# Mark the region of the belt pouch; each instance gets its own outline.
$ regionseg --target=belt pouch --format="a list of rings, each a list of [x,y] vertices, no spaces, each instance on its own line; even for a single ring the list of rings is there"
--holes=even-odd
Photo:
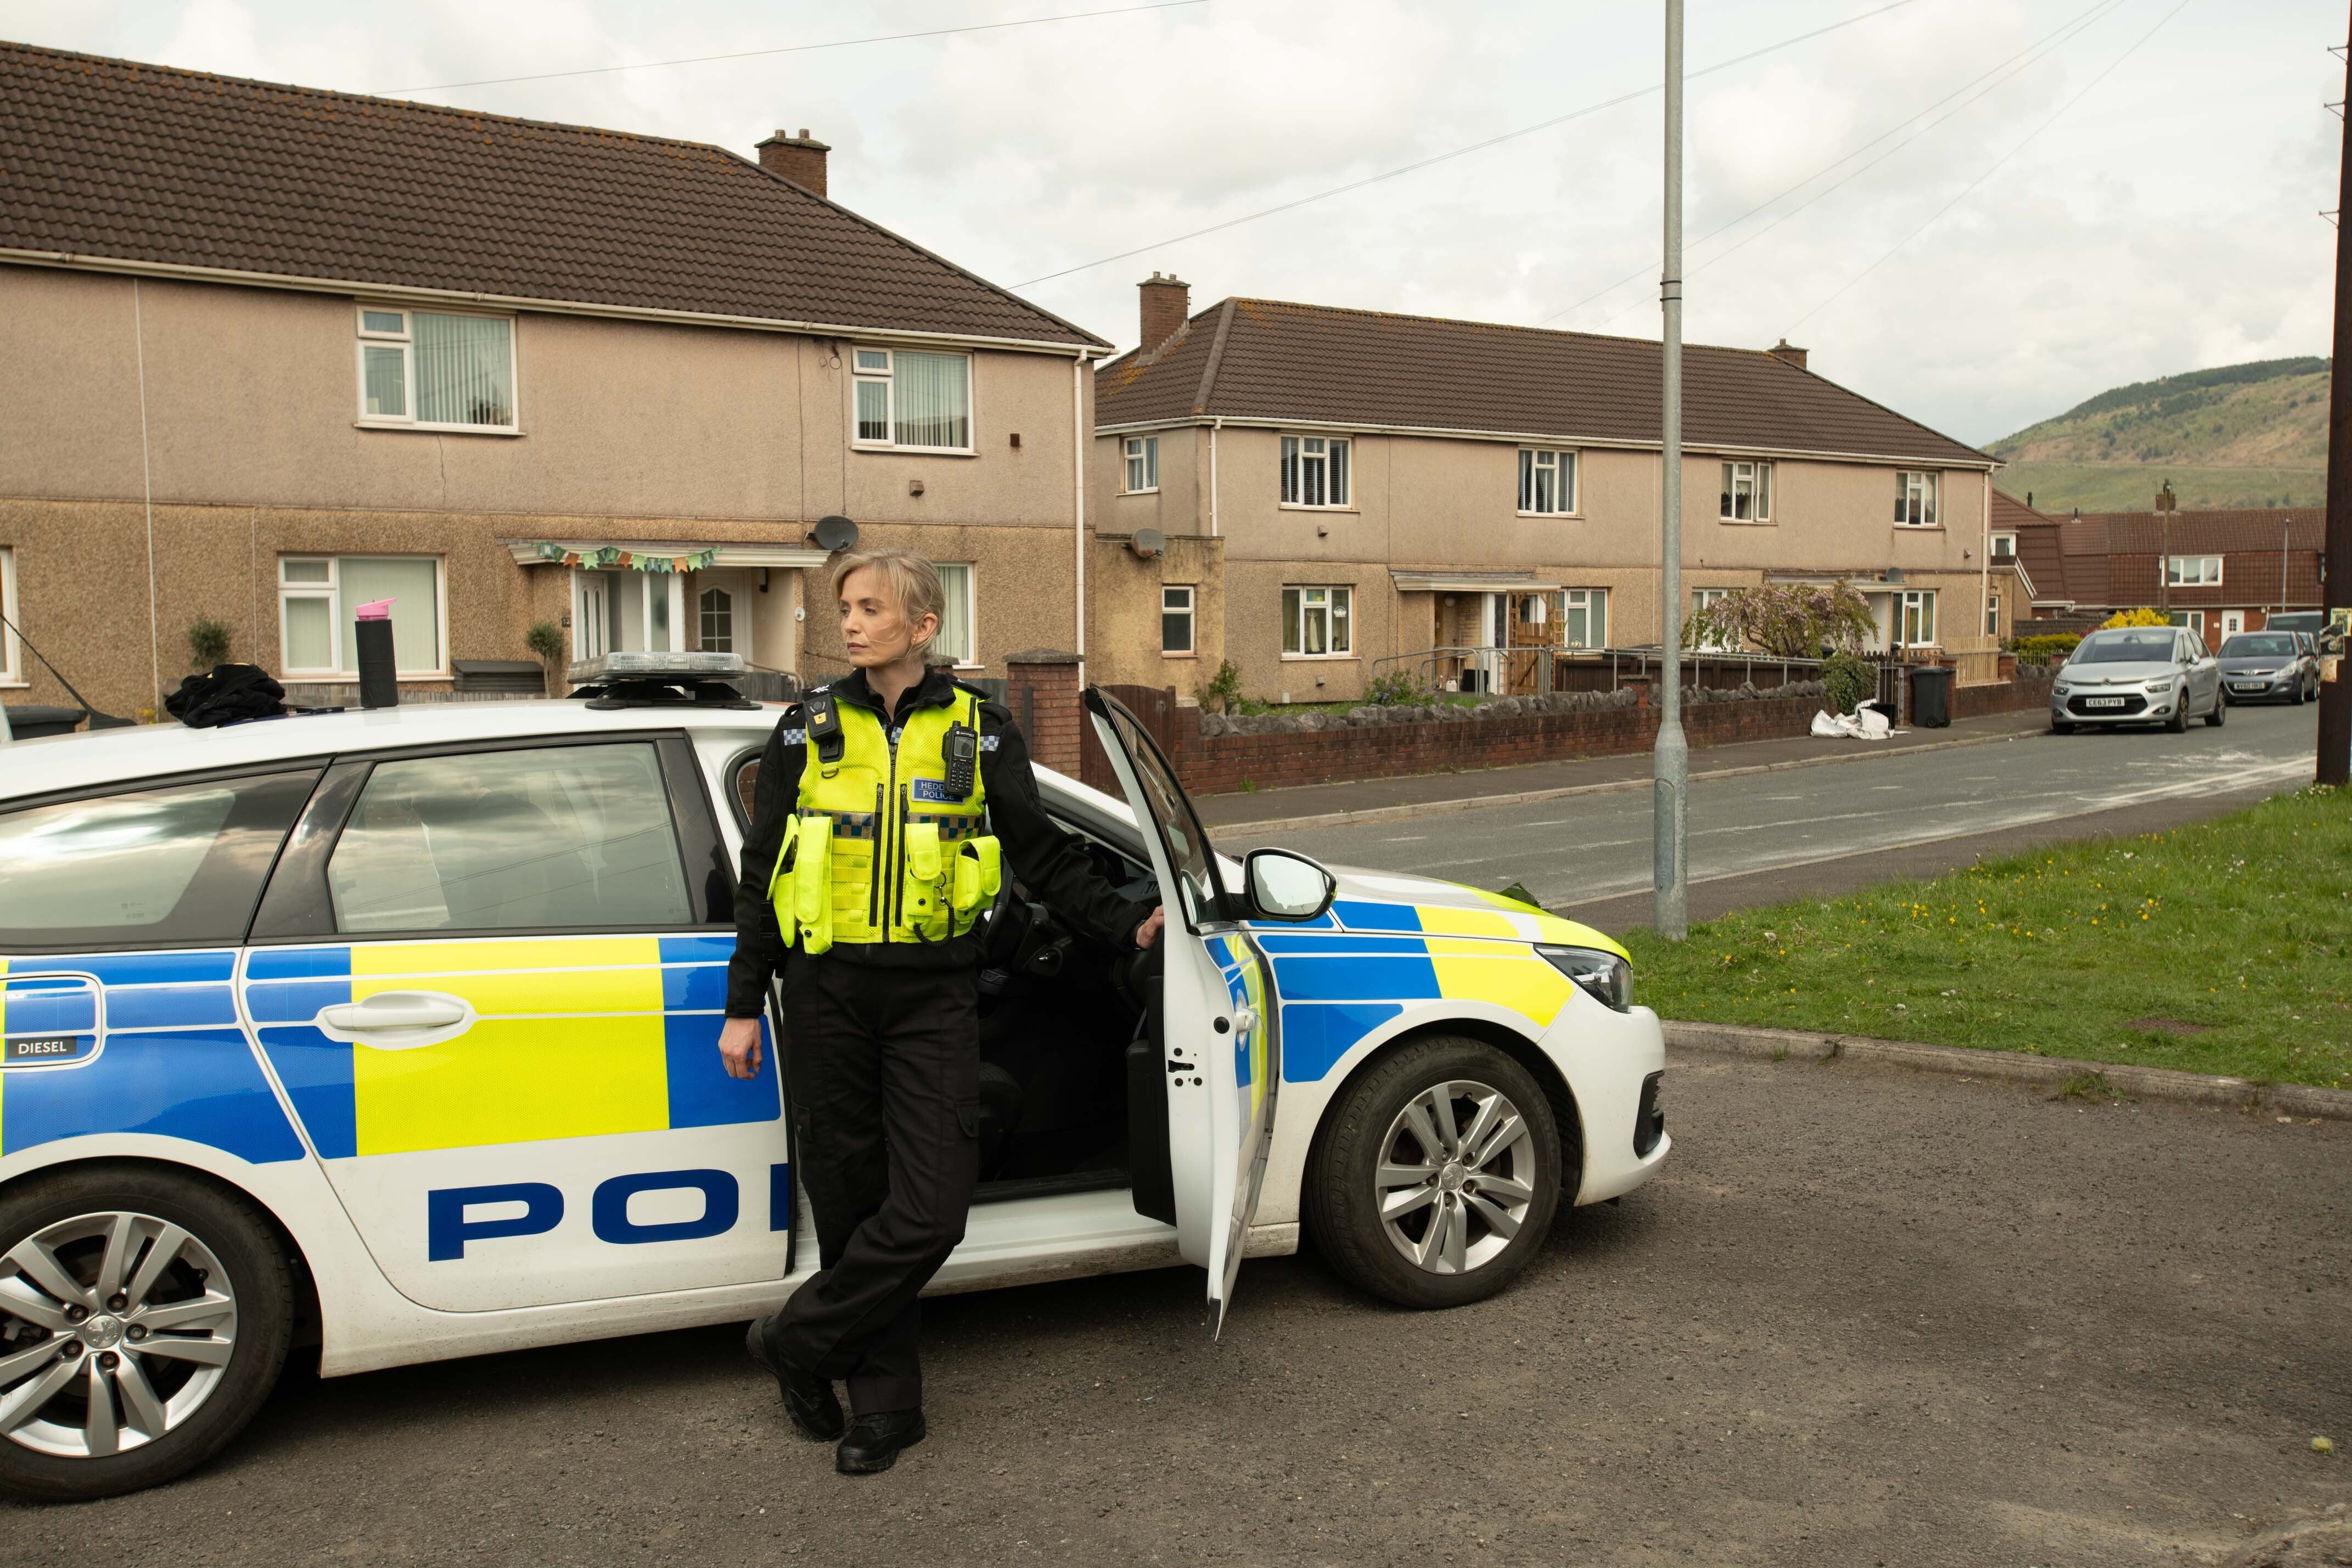
[[[939,885],[940,879],[940,848],[938,824],[930,822],[908,822],[903,830],[902,841],[905,873],[901,904],[904,919],[908,925],[929,922],[939,914]]]
[[[824,951],[832,945],[833,920],[830,841],[835,825],[829,815],[802,817],[797,858],[793,870],[794,915],[803,934],[804,950],[814,955]]]
[[[993,901],[1001,884],[1001,852],[999,841],[992,835],[966,841],[960,848],[953,865],[953,906],[958,913],[971,913]]]
[[[794,858],[799,834],[800,818],[795,814],[787,817],[767,893],[768,901],[772,907],[776,906],[781,892],[796,894],[797,884],[786,880],[793,874]],[[796,909],[778,910],[780,933],[783,946],[788,949],[794,945],[797,927]]]

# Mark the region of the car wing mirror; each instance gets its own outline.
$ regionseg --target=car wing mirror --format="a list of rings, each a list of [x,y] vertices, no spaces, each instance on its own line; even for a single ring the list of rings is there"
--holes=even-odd
[[[1328,911],[1337,892],[1336,877],[1319,863],[1305,856],[1281,849],[1261,849],[1249,852],[1244,862],[1245,901],[1249,918],[1282,922],[1305,922],[1318,919]]]

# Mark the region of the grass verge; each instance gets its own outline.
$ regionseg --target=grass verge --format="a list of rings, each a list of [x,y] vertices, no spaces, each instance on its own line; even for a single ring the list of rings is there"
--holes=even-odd
[[[2173,1068],[2268,1081],[2352,1088],[2352,794],[2312,788],[2224,818],[2168,832],[2087,842],[1990,862],[1933,880],[1895,882],[1837,902],[1799,901],[1740,913],[1692,929],[1687,942],[1668,945],[1645,929],[1628,934],[1639,999],[1667,1018],[1796,1029]]]

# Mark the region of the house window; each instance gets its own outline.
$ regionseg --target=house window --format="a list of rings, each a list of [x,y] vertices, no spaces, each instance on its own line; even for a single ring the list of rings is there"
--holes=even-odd
[[[1709,606],[1726,599],[1730,591],[1725,588],[1702,588],[1693,590],[1691,595],[1691,612],[1694,617]],[[1692,644],[1699,652],[1730,652],[1730,643],[1713,637],[1702,637]]]
[[[1124,486],[1126,493],[1141,493],[1158,490],[1158,438],[1154,436],[1127,437],[1123,444],[1125,463]]]
[[[2000,595],[1996,592],[1988,595],[1985,615],[1985,634],[1989,637],[1998,637],[2000,625]]]
[[[1350,443],[1348,439],[1286,435],[1281,438],[1281,502],[1288,506],[1344,507],[1349,505],[1349,472]]]
[[[396,672],[402,676],[432,676],[447,673],[443,627],[441,560],[433,557],[290,556],[279,559],[280,644],[283,673],[292,675],[356,679],[357,674],[355,612],[362,604],[390,599]]]
[[[363,423],[442,430],[512,432],[517,428],[514,321],[507,317],[362,307],[358,308],[359,416]]]
[[[2168,559],[2167,580],[2169,586],[2219,586],[2222,581],[2222,558],[2219,556],[2176,556]]]
[[[1161,652],[1166,654],[1190,654],[1195,652],[1194,613],[1195,588],[1191,585],[1166,585],[1162,590],[1161,629]]]
[[[974,567],[968,563],[934,563],[944,591],[944,606],[940,630],[930,648],[932,661],[945,660],[960,666],[977,665],[975,633]]]
[[[14,550],[0,547],[0,610],[8,624],[0,627],[0,685],[14,685],[26,684],[27,678],[14,626],[20,624],[17,604],[17,588]]]
[[[1936,591],[1906,591],[1901,596],[1898,646],[1933,646],[1937,643],[1936,608]]]
[[[1770,493],[1771,464],[1757,462],[1726,462],[1721,465],[1720,519],[1735,521],[1764,521],[1771,517]]]
[[[1560,593],[1563,645],[1572,648],[1608,646],[1608,591],[1601,589],[1571,589]]]
[[[1899,526],[1937,527],[1937,495],[1938,476],[1933,473],[1906,471],[1897,473],[1894,521]]]
[[[574,612],[572,645],[575,659],[593,660],[611,652],[684,652],[685,629],[698,613],[699,605],[687,602],[682,575],[625,570],[574,571],[572,578]]]
[[[1576,455],[1575,452],[1522,449],[1519,453],[1518,511],[1523,514],[1548,515],[1570,515],[1576,511]]]
[[[970,355],[863,348],[853,350],[856,410],[856,444],[921,450],[965,452],[971,450]]]
[[[2193,610],[2185,612],[2186,619],[2185,623],[2189,630],[2201,642],[2205,632],[2205,615],[2202,611]]]
[[[704,652],[734,653],[733,608],[732,596],[727,590],[714,587],[704,591],[698,596],[699,649]]]
[[[2016,557],[2017,535],[2013,532],[1996,532],[1990,536],[1990,559],[1993,563],[2000,564],[2013,561]]]
[[[1282,589],[1285,654],[1301,657],[1345,656],[1351,653],[1352,589],[1345,586],[1294,586]]]

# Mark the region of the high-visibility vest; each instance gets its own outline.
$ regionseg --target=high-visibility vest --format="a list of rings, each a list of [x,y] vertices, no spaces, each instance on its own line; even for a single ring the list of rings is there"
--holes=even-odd
[[[794,814],[788,821],[769,891],[786,944],[815,956],[836,943],[934,943],[966,933],[996,896],[1002,880],[1000,842],[986,831],[984,792],[978,759],[979,696],[959,685],[953,704],[920,707],[908,718],[894,753],[882,720],[866,708],[839,704],[820,687],[804,703],[810,727]],[[947,743],[958,727],[971,736],[969,792],[951,796]]]

